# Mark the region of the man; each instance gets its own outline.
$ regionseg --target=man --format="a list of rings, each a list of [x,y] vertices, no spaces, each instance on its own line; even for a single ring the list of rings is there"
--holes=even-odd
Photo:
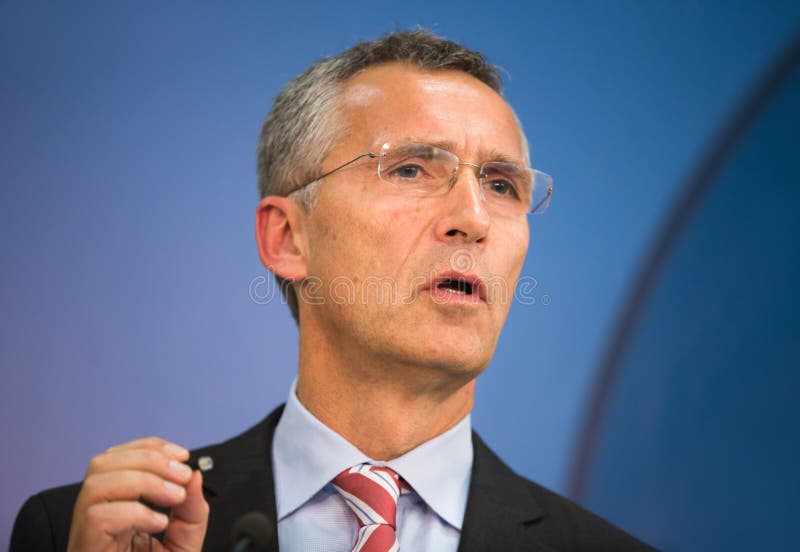
[[[649,548],[572,503],[512,473],[470,429],[475,380],[491,359],[529,243],[528,213],[545,210],[552,190],[548,175],[531,170],[526,140],[515,114],[502,97],[500,75],[481,55],[423,31],[387,35],[315,64],[282,90],[265,122],[257,152],[261,199],[255,219],[259,255],[281,284],[299,328],[299,370],[287,403],[254,428],[228,442],[191,453],[214,463],[204,474],[184,466],[190,452],[155,437],[115,446],[91,460],[83,484],[51,490],[31,498],[19,513],[11,549],[105,550],[109,549],[226,550],[232,527],[247,512],[264,512],[281,550],[501,550],[643,550]],[[163,543],[147,535],[164,532]]]

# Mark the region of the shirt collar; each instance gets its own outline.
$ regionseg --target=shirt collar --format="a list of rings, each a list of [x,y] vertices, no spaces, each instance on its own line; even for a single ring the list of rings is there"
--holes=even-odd
[[[385,463],[406,480],[423,500],[444,520],[457,529],[461,529],[467,502],[473,459],[473,452],[471,436],[471,419],[469,414],[450,429],[401,456]]]
[[[399,457],[387,462],[374,461],[315,417],[302,405],[296,396],[296,379],[292,384],[286,406],[275,430],[272,450],[278,522],[303,505],[343,470],[357,464],[364,463],[389,466],[405,479],[434,512],[455,528],[460,530],[465,512],[473,458],[471,435],[471,422],[469,414],[447,431]]]

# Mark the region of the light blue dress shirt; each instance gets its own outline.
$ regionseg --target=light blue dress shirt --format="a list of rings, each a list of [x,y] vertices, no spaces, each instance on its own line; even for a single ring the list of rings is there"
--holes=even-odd
[[[358,525],[352,512],[329,482],[346,468],[362,463],[387,466],[393,469],[411,485],[413,492],[402,494],[398,501],[397,531],[400,550],[457,552],[469,487],[473,457],[469,414],[448,431],[395,459],[386,462],[374,461],[311,414],[296,397],[296,379],[293,384],[283,413],[275,431],[272,450],[278,524],[279,547],[282,552],[350,552],[357,535]]]

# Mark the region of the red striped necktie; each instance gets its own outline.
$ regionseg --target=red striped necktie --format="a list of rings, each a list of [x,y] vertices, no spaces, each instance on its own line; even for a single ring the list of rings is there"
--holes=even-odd
[[[406,482],[401,481],[397,473],[387,467],[360,464],[346,470],[337,476],[332,483],[354,514],[359,525],[358,535],[352,550],[356,552],[395,552],[399,551],[396,533],[396,521],[397,501],[401,493],[410,490]]]

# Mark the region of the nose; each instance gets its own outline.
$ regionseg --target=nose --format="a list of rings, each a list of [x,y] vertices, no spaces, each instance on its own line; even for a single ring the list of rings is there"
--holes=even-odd
[[[491,223],[491,219],[487,210],[483,196],[483,191],[478,177],[480,166],[469,163],[461,163],[455,170],[453,177],[453,182],[441,203],[441,215],[437,224],[437,235],[442,239],[447,241],[455,238],[467,242],[480,242],[487,234]]]

